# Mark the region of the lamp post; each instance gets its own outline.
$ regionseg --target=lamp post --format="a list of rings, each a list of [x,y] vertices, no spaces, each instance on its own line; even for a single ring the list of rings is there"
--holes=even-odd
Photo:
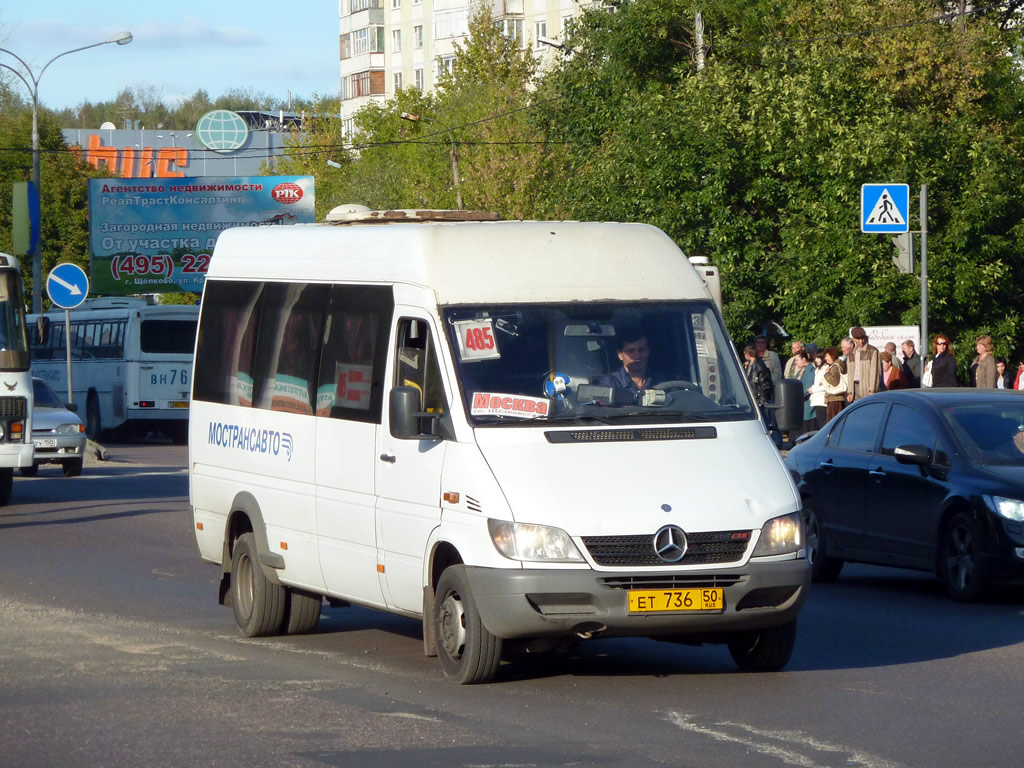
[[[12,51],[0,47],[0,52],[6,53],[15,58],[22,66],[24,73],[6,64],[0,66],[14,73],[27,87],[32,98],[32,120],[33,186],[38,200],[40,196],[40,139],[38,129],[38,92],[39,82],[48,67],[57,59],[69,54],[111,43],[122,45],[130,43],[133,38],[130,32],[120,32],[103,41],[62,52],[51,58],[36,75],[25,61]],[[33,313],[41,313],[41,290],[42,286],[41,263],[41,234],[35,240],[32,251]]]
[[[428,118],[419,115],[406,112],[402,112],[400,116],[402,119],[414,122],[424,121],[438,124],[448,132],[451,144],[451,157],[454,187],[456,194],[458,210],[463,210],[463,201],[460,188],[457,149],[454,134],[451,128],[444,123],[436,119]]]

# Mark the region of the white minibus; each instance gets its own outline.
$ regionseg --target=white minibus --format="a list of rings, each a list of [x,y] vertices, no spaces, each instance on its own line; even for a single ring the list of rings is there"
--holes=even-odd
[[[329,216],[327,223],[226,231],[220,236],[209,268],[199,322],[189,436],[190,499],[200,556],[222,568],[220,595],[245,636],[308,632],[316,627],[325,595],[333,605],[358,604],[422,620],[425,653],[438,656],[445,675],[460,684],[491,681],[505,656],[598,637],[645,636],[686,643],[726,643],[741,670],[779,670],[789,661],[809,581],[799,495],[771,439],[708,287],[676,245],[660,229],[640,224],[477,220],[465,212],[353,212]],[[801,416],[801,393],[780,387],[780,423]]]

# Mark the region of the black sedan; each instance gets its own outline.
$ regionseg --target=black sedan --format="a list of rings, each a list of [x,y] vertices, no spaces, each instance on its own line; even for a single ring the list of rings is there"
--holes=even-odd
[[[1000,390],[954,389],[914,389],[877,393],[852,404],[817,432],[797,444],[785,458],[803,499],[813,581],[835,580],[845,561],[902,567],[936,572],[954,599],[968,601],[980,598],[991,581],[1018,581],[1024,578],[1024,393]]]

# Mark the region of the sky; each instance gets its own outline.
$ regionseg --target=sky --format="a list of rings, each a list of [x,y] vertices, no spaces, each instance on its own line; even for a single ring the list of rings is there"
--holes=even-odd
[[[290,90],[293,96],[336,96],[339,89],[339,0],[293,0],[287,2],[260,0],[175,0],[171,2],[112,0],[36,0],[0,3],[0,48],[8,49],[27,62],[35,74],[56,54],[105,40],[122,31],[130,31],[135,39],[128,45],[109,44],[63,56],[49,66],[39,82],[39,103],[50,109],[72,108],[87,100],[93,103],[112,100],[125,87],[151,88],[169,106],[203,88],[213,100],[232,88],[269,94],[284,101]],[[0,51],[0,63],[18,67],[17,60]],[[27,95],[27,90],[16,78],[6,79]]]

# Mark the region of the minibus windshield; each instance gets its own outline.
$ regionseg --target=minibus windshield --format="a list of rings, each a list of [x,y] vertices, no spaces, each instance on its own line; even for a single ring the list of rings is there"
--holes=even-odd
[[[709,301],[670,302],[562,303],[552,304],[444,307],[443,317],[468,417],[475,426],[561,422],[582,424],[601,423],[621,425],[659,423],[702,422],[754,419],[758,416],[729,341]]]

